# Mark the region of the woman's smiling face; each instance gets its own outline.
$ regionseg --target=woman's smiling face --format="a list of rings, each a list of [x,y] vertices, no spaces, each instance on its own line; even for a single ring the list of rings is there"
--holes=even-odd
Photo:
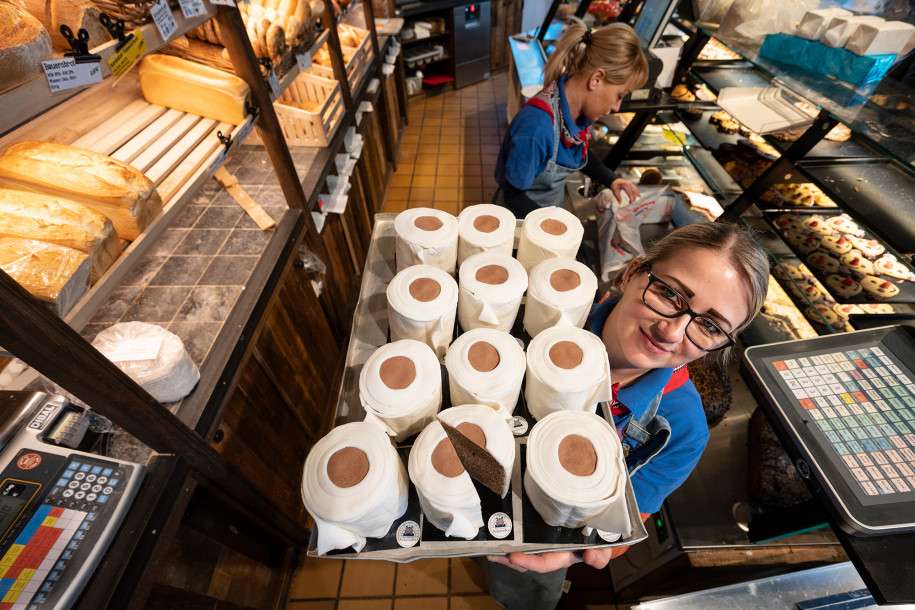
[[[642,296],[649,281],[648,272],[638,271],[630,274],[624,281],[622,296],[608,318],[602,333],[610,358],[611,368],[644,370],[676,367],[702,357],[706,353],[686,337],[685,329],[691,318],[686,314],[673,318],[663,317],[644,304]],[[730,334],[750,315],[750,290],[747,282],[732,263],[726,253],[703,248],[690,248],[669,259],[656,262],[651,269],[652,274],[685,297],[693,311],[711,318],[719,328]]]

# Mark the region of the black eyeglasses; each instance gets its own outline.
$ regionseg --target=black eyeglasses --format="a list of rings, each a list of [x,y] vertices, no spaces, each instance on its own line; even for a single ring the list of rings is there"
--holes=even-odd
[[[709,316],[694,312],[689,306],[688,300],[677,290],[649,271],[647,271],[648,283],[643,291],[642,302],[655,313],[669,319],[677,318],[687,314],[690,318],[685,329],[685,335],[695,346],[706,352],[711,352],[723,349],[735,344],[734,338]]]

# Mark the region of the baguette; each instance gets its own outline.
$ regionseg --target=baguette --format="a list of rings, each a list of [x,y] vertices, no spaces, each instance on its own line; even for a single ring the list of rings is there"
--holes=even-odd
[[[266,39],[268,54],[275,65],[278,65],[286,49],[285,44],[285,35],[281,26],[275,23],[270,25],[266,32]]]
[[[47,142],[23,141],[10,146],[0,154],[0,184],[12,185],[26,190],[51,194],[73,199],[88,206],[111,219],[119,237],[134,241],[161,210],[162,202],[153,183],[139,171],[127,164],[110,158],[103,154],[66,145]]]
[[[245,121],[247,113],[245,107],[250,91],[248,85],[238,77],[215,68],[176,57],[157,54],[145,56],[140,64],[139,77],[142,93],[148,102],[236,125]]]
[[[0,237],[13,237],[38,240],[76,249],[89,255],[92,260],[91,281],[95,283],[116,259],[121,249],[111,221],[103,215],[80,203],[59,197],[17,190],[0,188]]]
[[[0,237],[0,268],[35,297],[53,305],[59,315],[64,315],[86,291],[88,287],[89,271],[88,256],[84,253],[68,247],[34,240],[6,237]]]

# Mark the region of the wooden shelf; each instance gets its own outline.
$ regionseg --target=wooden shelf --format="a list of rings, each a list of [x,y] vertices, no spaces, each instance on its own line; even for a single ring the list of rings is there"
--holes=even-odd
[[[39,70],[32,79],[0,95],[0,134],[5,134],[50,109],[72,98],[87,89],[120,87],[121,84],[113,85],[107,80],[110,75],[108,60],[115,51],[117,40],[111,40],[90,50],[102,57],[101,66],[105,80],[89,87],[76,88],[51,94],[45,75]],[[172,40],[195,28],[216,14],[216,6],[206,3],[207,14],[189,19],[184,18],[180,10],[172,11],[178,27]],[[146,43],[146,54],[154,53],[166,44],[153,22],[139,27]]]

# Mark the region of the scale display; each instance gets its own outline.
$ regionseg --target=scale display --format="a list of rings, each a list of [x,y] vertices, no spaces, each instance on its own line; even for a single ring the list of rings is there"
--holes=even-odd
[[[749,348],[744,355],[787,432],[808,466],[814,470],[836,509],[844,516],[846,529],[871,534],[891,529],[915,529],[915,372],[910,368],[915,359],[915,337],[909,328],[893,327]]]

